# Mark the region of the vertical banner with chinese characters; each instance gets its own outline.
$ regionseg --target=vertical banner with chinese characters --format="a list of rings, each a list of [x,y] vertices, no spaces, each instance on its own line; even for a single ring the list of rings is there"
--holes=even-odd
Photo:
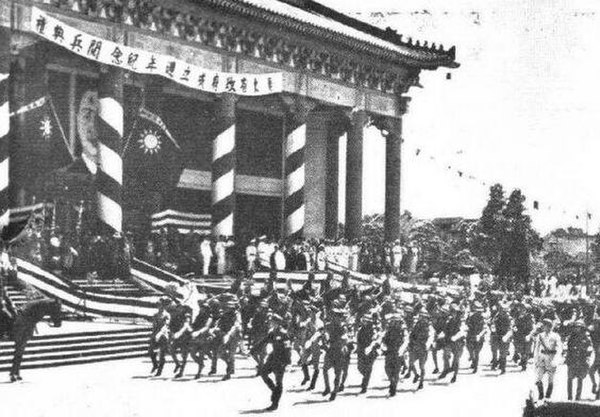
[[[104,64],[114,66],[137,73],[159,75],[191,88],[213,93],[229,93],[248,96],[259,96],[282,92],[283,78],[281,73],[257,74],[230,73],[207,70],[172,57],[126,46],[88,34],[70,26],[33,6],[31,18],[31,30],[51,42],[61,46],[85,58]]]

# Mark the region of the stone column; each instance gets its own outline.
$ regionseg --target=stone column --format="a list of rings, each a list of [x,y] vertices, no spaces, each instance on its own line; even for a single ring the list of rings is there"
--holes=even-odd
[[[236,152],[235,153],[236,119],[235,112],[237,96],[230,94],[223,94],[217,98],[215,105],[214,118],[215,133],[213,141],[212,169],[212,231],[214,236],[233,236],[234,230],[235,196]]]
[[[122,69],[107,66],[101,69],[98,87],[99,111],[97,120],[98,124],[98,163],[97,186],[97,208],[100,221],[115,232],[122,232],[123,215],[122,210],[122,193],[123,165],[121,157],[123,141],[123,93],[124,73]]]
[[[385,207],[384,234],[386,242],[392,242],[399,238],[400,234],[400,214],[401,192],[401,145],[402,119],[387,119],[385,124],[387,133],[386,139],[385,188]]]
[[[346,170],[346,186],[345,229],[345,236],[347,240],[352,240],[360,237],[362,233],[362,194],[363,156],[363,146],[364,130],[368,122],[369,118],[365,111],[361,110],[352,113],[351,120],[351,125],[348,132],[347,139]]]
[[[335,112],[329,123],[326,153],[326,186],[325,197],[326,201],[325,212],[325,237],[328,239],[336,239],[338,234],[339,214],[339,196],[339,149],[340,137],[348,130],[348,121],[345,115]]]
[[[284,96],[284,102],[287,108],[286,131],[283,148],[284,156],[284,214],[283,218],[284,224],[283,230],[285,238],[298,238],[304,235],[305,212],[304,191],[305,185],[305,148],[307,136],[307,121],[309,113],[314,107],[313,103],[301,97],[292,97]]]
[[[5,28],[0,28],[0,229],[4,226],[8,225],[9,221],[9,151],[10,147],[9,140],[10,123],[9,94],[10,70],[11,61],[10,50],[10,31]]]

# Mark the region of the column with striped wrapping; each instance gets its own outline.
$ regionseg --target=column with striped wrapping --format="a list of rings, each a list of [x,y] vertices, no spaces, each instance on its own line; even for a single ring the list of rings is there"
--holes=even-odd
[[[98,119],[98,163],[97,186],[97,210],[100,221],[111,230],[120,233],[122,229],[122,208],[121,204],[123,165],[121,157],[123,134],[123,86],[124,74],[123,70],[112,67],[107,67],[100,74],[98,89],[99,108]]]
[[[308,115],[313,106],[311,102],[301,98],[295,98],[290,106],[286,121],[286,134],[283,148],[285,161],[284,162],[285,169],[284,186],[284,233],[286,238],[301,238],[304,232],[305,212],[304,190],[305,186],[305,148],[307,137],[307,123]]]
[[[0,27],[0,229],[8,224],[9,220],[9,141],[10,120],[9,97],[10,53],[10,32],[6,29]]]
[[[234,236],[235,191],[234,189],[235,183],[236,159],[235,146],[236,126],[235,109],[237,96],[230,94],[225,94],[218,97],[215,106],[214,118],[215,134],[213,141],[212,174],[212,231],[214,236]]]

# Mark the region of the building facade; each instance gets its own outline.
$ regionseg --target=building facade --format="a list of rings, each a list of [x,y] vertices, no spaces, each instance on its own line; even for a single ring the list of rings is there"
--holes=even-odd
[[[46,180],[78,164],[91,176],[75,199],[92,201],[90,211],[106,225],[117,231],[150,222],[151,215],[165,209],[208,216],[213,235],[267,235],[282,237],[336,238],[338,222],[338,165],[340,137],[347,135],[346,214],[345,236],[350,239],[361,235],[363,142],[365,128],[371,124],[379,128],[386,143],[385,238],[392,241],[399,235],[402,118],[407,110],[409,89],[418,84],[420,71],[455,66],[455,49],[408,40],[390,30],[380,30],[311,1],[291,0],[178,0],[162,1],[140,0],[1,0],[0,5],[0,71],[2,119],[0,158],[7,180],[2,182],[0,209],[53,198]],[[179,149],[178,157],[144,181],[127,173],[127,147],[145,147],[144,152],[158,158],[161,143],[165,146],[172,139]],[[29,109],[42,97],[49,97],[50,117],[34,127]],[[155,55],[170,58],[173,66],[148,72],[135,67],[145,52],[151,66]],[[158,131],[137,130],[141,108],[159,116]],[[209,71],[212,78],[181,81],[192,72],[187,65]],[[97,45],[116,45],[102,61]],[[166,181],[172,166],[179,166],[174,182]],[[63,188],[67,194],[79,191],[69,182]]]

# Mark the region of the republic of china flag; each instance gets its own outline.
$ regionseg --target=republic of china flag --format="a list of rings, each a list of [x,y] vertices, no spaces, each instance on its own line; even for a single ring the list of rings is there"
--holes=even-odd
[[[34,100],[11,113],[11,119],[17,127],[16,132],[18,136],[15,167],[22,167],[17,174],[34,190],[39,187],[46,175],[52,171],[70,163],[72,159],[62,124],[55,110],[50,96],[46,95]]]
[[[126,142],[123,156],[124,164],[125,182],[129,183],[148,191],[163,192],[175,188],[183,169],[184,160],[181,147],[172,135],[160,116],[141,106],[138,112],[130,133]]]

